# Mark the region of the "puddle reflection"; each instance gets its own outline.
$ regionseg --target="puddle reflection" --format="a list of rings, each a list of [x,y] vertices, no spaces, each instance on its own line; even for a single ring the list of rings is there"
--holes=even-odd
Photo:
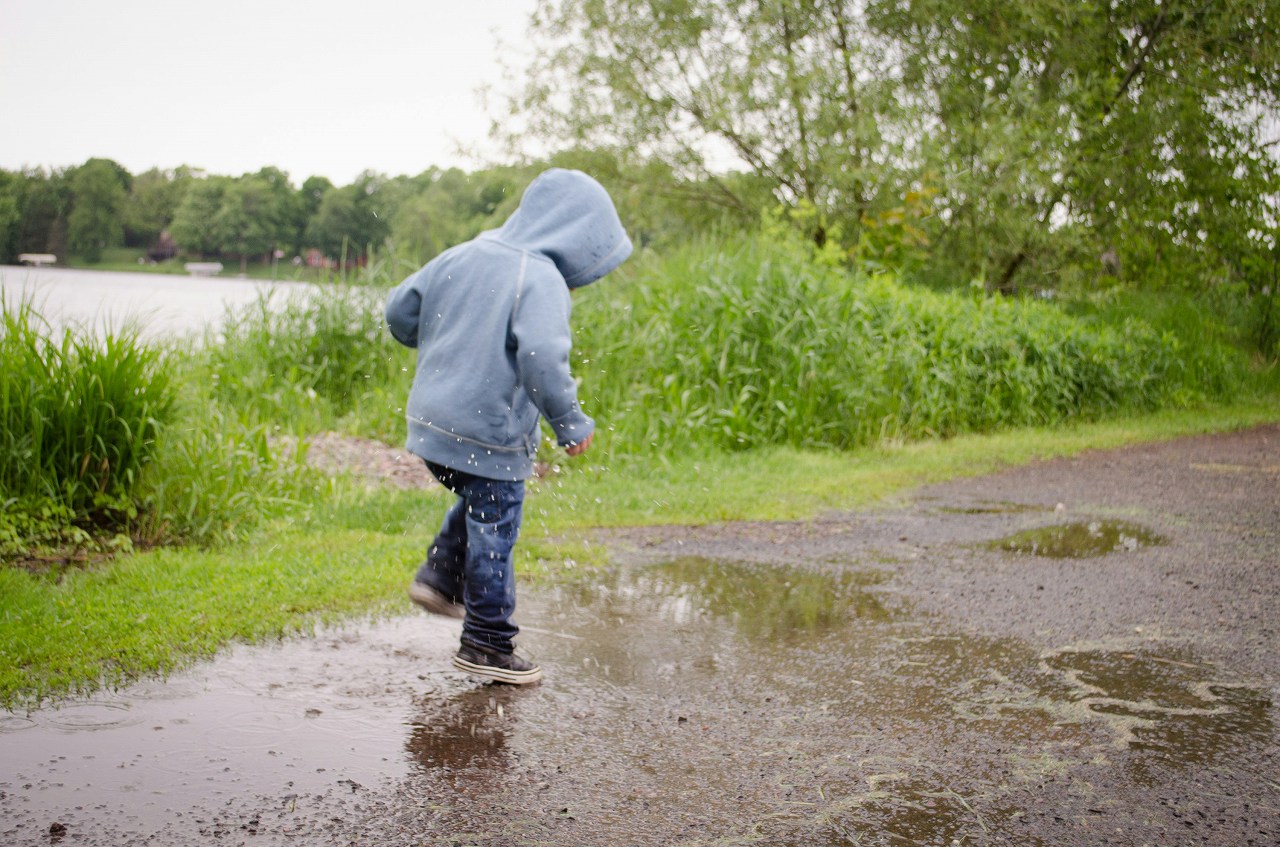
[[[1165,544],[1167,539],[1140,525],[1119,521],[1080,521],[1025,530],[989,543],[990,548],[1014,553],[1051,558],[1091,558],[1122,551],[1132,552],[1141,548]]]
[[[533,692],[500,685],[482,685],[450,694],[431,693],[418,698],[415,703],[417,711],[410,723],[406,746],[410,761],[421,774],[438,776],[459,792],[492,789],[510,763],[510,753],[507,747],[508,736],[517,730],[520,700]]]

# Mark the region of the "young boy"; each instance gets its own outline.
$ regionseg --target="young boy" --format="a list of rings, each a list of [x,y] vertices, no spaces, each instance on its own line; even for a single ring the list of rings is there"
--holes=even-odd
[[[408,450],[423,458],[438,480],[458,496],[410,587],[410,598],[428,611],[463,619],[461,646],[453,662],[456,668],[493,680],[515,684],[538,682],[542,668],[513,653],[515,594],[512,552],[520,528],[525,479],[530,475],[540,437],[539,416],[545,418],[569,456],[584,453],[593,439],[594,421],[580,410],[570,369],[570,291],[602,278],[629,257],[632,247],[608,194],[594,179],[576,170],[550,169],[528,186],[515,213],[501,226],[442,253],[392,291],[386,303],[386,322],[396,341],[418,350],[415,374],[406,407]]]

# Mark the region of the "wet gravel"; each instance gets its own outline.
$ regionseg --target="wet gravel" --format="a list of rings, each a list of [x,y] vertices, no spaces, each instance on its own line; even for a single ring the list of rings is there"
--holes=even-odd
[[[526,689],[480,684],[448,668],[458,623],[422,615],[363,622],[279,644],[238,648],[183,675],[0,721],[0,844],[746,845],[1280,845],[1280,638],[1280,426],[1237,433],[1079,456],[919,490],[897,506],[798,523],[649,528],[604,534],[619,567],[569,582],[521,590],[522,643],[547,669],[546,681]],[[1078,557],[1014,540],[1031,537],[1110,545]]]

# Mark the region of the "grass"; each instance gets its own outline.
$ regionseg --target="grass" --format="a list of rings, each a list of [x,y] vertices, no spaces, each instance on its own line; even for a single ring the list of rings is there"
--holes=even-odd
[[[279,519],[250,540],[215,550],[165,549],[134,553],[106,566],[42,572],[0,568],[0,704],[12,709],[172,670],[209,656],[231,641],[273,638],[308,630],[317,623],[355,615],[388,614],[407,609],[401,593],[450,500],[444,492],[369,491],[338,482],[312,511],[294,519]],[[829,511],[889,505],[920,484],[979,474],[1032,460],[1206,432],[1225,431],[1280,420],[1280,406],[1274,396],[1247,403],[1154,413],[1065,427],[1022,429],[843,452],[774,448],[744,454],[707,451],[654,456],[647,462],[592,453],[531,488],[517,567],[523,578],[555,577],[608,563],[607,550],[590,539],[593,527],[742,520],[808,520]]]
[[[24,537],[83,542],[90,539],[88,531],[113,533],[136,515],[135,489],[154,453],[157,438],[171,418],[175,394],[170,361],[158,351],[144,346],[127,327],[100,340],[68,330],[56,334],[40,319],[29,301],[12,304],[0,300],[0,493],[0,556],[12,555],[24,545]]]
[[[1232,394],[1248,377],[1247,357],[1214,337],[1182,337],[1132,311],[1114,310],[1106,315],[1074,314],[1053,303],[927,291],[885,277],[869,278],[818,263],[785,245],[746,240],[695,244],[640,264],[633,275],[587,288],[575,305],[577,370],[584,378],[585,405],[616,426],[611,436],[621,451],[697,443],[730,450],[772,445],[849,449],[890,440],[923,438],[1097,419],[1121,413],[1191,405]]]
[[[1230,327],[1197,320],[1196,303],[1163,298],[1156,310],[1119,297],[1071,307],[910,290],[891,280],[851,277],[780,246],[737,241],[699,245],[646,261],[586,291],[575,301],[576,375],[582,378],[584,405],[605,424],[591,452],[579,460],[553,459],[560,472],[532,486],[516,567],[525,578],[557,576],[607,563],[607,552],[591,538],[594,527],[749,520],[808,520],[825,512],[889,504],[915,486],[1047,457],[1280,420],[1280,368],[1255,368],[1233,342]],[[146,542],[179,542],[194,547],[145,550],[86,567],[0,568],[0,704],[26,705],[181,667],[233,640],[268,638],[305,630],[319,620],[405,608],[401,591],[449,503],[445,493],[367,491],[352,481],[327,482],[280,457],[276,435],[306,435],[325,428],[398,441],[414,354],[391,343],[381,324],[381,289],[397,280],[391,256],[368,274],[367,287],[330,287],[308,303],[249,310],[229,320],[224,339],[178,357],[172,378],[181,388],[170,423],[156,430],[151,460],[135,474],[133,533]]]
[[[130,327],[113,331],[101,338],[69,328],[55,334],[27,301],[10,304],[0,299],[0,542],[0,559],[41,561],[97,555],[137,543],[222,543],[240,536],[246,528],[296,502],[305,492],[297,464],[281,458],[271,446],[269,425],[236,415],[235,404],[210,404],[204,392],[206,373],[178,351],[144,345]]]

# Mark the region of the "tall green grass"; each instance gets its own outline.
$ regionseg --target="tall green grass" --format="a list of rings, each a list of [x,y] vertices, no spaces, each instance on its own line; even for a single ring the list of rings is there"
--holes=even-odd
[[[246,421],[232,409],[209,401],[207,393],[191,391],[189,386],[179,404],[180,410],[173,424],[161,433],[152,462],[144,469],[137,492],[137,516],[131,526],[132,537],[145,544],[194,544],[205,548],[245,538],[266,521],[287,515],[305,513],[317,484],[302,462],[302,455],[283,441],[272,438],[274,426]]]
[[[283,299],[266,296],[249,308],[227,315],[219,340],[211,339],[200,356],[215,401],[276,429],[305,432],[336,427],[389,438],[403,427],[402,407],[412,375],[413,353],[394,341],[385,328],[383,313],[385,287],[335,285],[316,288],[304,295]]]
[[[886,277],[868,278],[815,262],[789,246],[745,240],[694,245],[643,265],[622,281],[605,280],[585,292],[575,308],[577,371],[584,384],[584,405],[610,425],[615,452],[695,443],[736,450],[771,445],[846,449],[887,440],[912,439],[1097,418],[1116,412],[1181,407],[1229,392],[1247,378],[1245,359],[1229,347],[1200,339],[1191,345],[1132,314],[1105,320],[1073,315],[1055,303],[936,292],[906,286]]]
[[[144,344],[132,329],[123,328],[100,335],[74,327],[55,332],[29,302],[5,303],[0,321],[0,560],[36,557],[58,562],[84,549],[99,551],[133,544],[192,543],[207,545],[242,537],[252,527],[299,504],[311,484],[296,457],[272,442],[273,425],[244,419],[233,407],[215,403],[194,359],[180,351]]]
[[[612,277],[585,289],[575,302],[575,370],[584,406],[607,426],[602,435],[614,454],[647,455],[683,444],[734,450],[768,446],[848,449],[876,443],[1099,419],[1108,415],[1187,406],[1243,391],[1252,378],[1246,357],[1222,338],[1187,321],[1195,306],[1132,309],[989,297],[981,293],[940,293],[880,277],[866,277],[815,260],[808,250],[765,238],[698,241],[663,257],[645,256]],[[402,405],[412,376],[413,354],[395,344],[383,326],[382,301],[392,280],[382,268],[358,287],[329,287],[313,298],[276,304],[265,301],[231,320],[224,343],[211,347],[209,365],[216,398],[261,422],[301,431],[334,427],[395,442],[402,436]]]
[[[128,328],[99,338],[67,329],[57,334],[26,301],[15,304],[4,302],[0,324],[0,506],[0,549],[12,547],[21,535],[48,535],[52,541],[72,527],[109,531],[125,524],[136,514],[133,496],[143,469],[153,457],[158,435],[170,418],[175,394],[170,363],[160,351],[144,346]]]

